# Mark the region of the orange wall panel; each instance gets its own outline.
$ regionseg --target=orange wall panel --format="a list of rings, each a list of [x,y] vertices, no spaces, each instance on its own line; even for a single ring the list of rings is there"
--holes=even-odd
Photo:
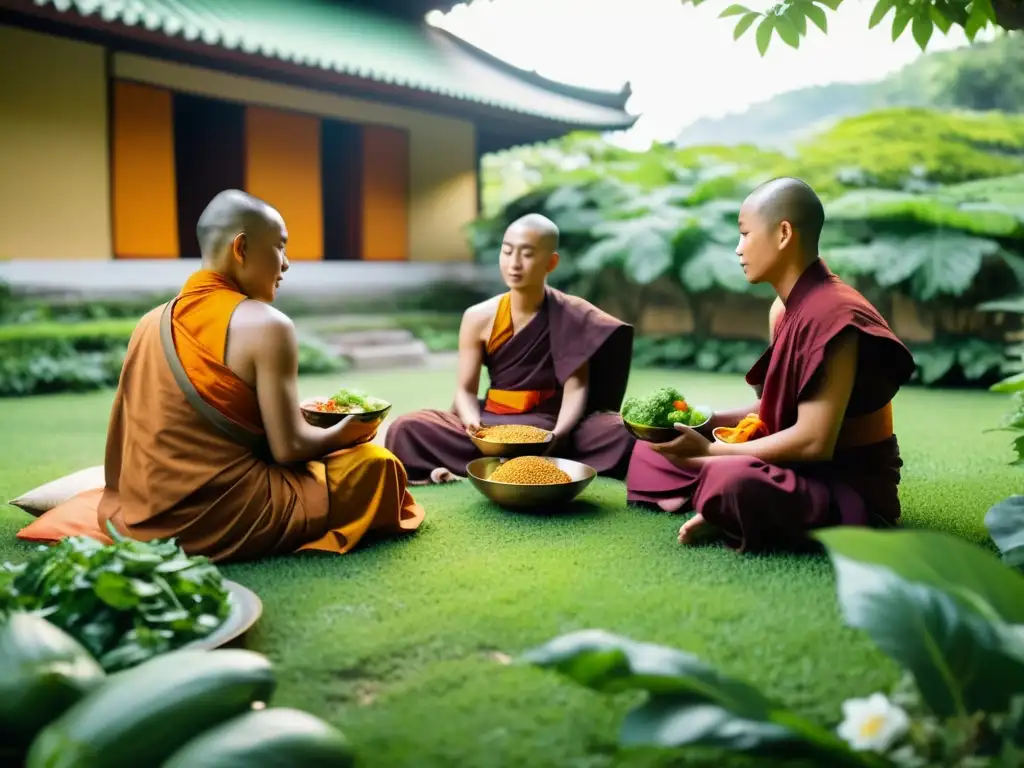
[[[409,149],[408,132],[388,127],[367,125],[363,127],[362,195],[363,199],[362,230],[362,259],[367,260],[409,260]]]
[[[114,254],[118,258],[178,258],[179,250],[174,146],[173,105],[171,92],[161,88],[117,80],[114,84],[112,148]]]
[[[266,201],[279,210],[285,221],[289,235],[287,254],[290,260],[321,260],[323,256],[323,207],[322,202],[320,122],[318,117],[250,105],[246,110],[245,135],[246,191]]]

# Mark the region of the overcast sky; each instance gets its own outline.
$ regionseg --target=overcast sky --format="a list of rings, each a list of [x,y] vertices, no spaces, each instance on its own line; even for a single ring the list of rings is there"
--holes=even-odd
[[[866,25],[876,0],[846,0],[838,12],[827,11],[829,30],[827,37],[812,25],[796,51],[774,36],[766,58],[759,57],[751,28],[738,42],[731,39],[736,18],[717,19],[717,15],[734,0],[708,0],[697,9],[674,0],[477,0],[457,6],[447,15],[432,13],[430,20],[507,61],[550,78],[578,85],[617,90],[626,80],[631,81],[634,94],[626,109],[643,113],[628,142],[642,147],[652,140],[669,140],[694,119],[740,111],[749,105],[785,91],[816,84],[878,80],[921,55],[908,30],[896,44],[891,41],[891,12],[879,26],[869,31]],[[956,27],[945,37],[936,29],[928,50],[948,49],[967,43],[962,31]],[[744,4],[757,11],[772,6],[771,0],[749,0]]]

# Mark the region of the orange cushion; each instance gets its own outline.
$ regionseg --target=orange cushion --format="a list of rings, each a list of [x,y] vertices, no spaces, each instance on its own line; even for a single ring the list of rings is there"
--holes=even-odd
[[[67,537],[78,536],[90,537],[106,545],[112,544],[112,540],[106,532],[100,528],[97,515],[98,504],[103,492],[101,488],[83,492],[54,507],[40,516],[18,532],[17,538],[25,541],[49,544],[55,544]]]

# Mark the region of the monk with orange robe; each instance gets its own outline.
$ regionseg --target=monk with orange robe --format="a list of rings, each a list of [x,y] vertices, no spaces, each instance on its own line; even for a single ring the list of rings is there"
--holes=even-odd
[[[377,431],[349,417],[333,427],[319,430],[304,421],[297,396],[298,348],[293,322],[270,305],[289,263],[285,253],[287,230],[278,211],[240,190],[218,193],[200,217],[197,230],[204,261],[175,299],[143,316],[131,338],[112,409],[106,446],[104,488],[83,493],[49,511],[18,534],[24,540],[52,542],[70,534],[88,534],[105,541],[107,520],[123,534],[142,540],[175,536],[186,552],[221,561],[238,561],[300,551],[349,552],[368,534],[413,532],[420,526],[425,514],[408,490],[405,469],[388,450],[370,443]]]
[[[678,424],[679,437],[665,444],[637,443],[626,480],[629,502],[653,505],[667,511],[696,513],[680,528],[679,541],[687,545],[711,536],[742,552],[807,548],[807,530],[836,525],[894,525],[901,514],[898,492],[902,462],[893,428],[892,399],[916,371],[913,357],[875,308],[859,293],[830,272],[817,253],[825,212],[815,192],[798,179],[780,178],[762,185],[747,198],[740,210],[738,256],[750,283],[770,282],[779,297],[770,311],[771,345],[745,377],[760,399],[752,405],[718,414],[711,424],[722,440],[714,442],[691,428]]]
[[[388,429],[384,443],[405,465],[412,483],[446,482],[464,477],[468,463],[481,455],[468,436],[483,426],[499,424],[525,424],[552,431],[555,437],[548,454],[587,463],[602,475],[624,479],[634,439],[626,430],[618,413],[628,382],[632,353],[633,329],[585,301],[549,287],[545,279],[558,266],[558,228],[546,217],[530,214],[507,227],[498,263],[508,292],[465,310],[460,329],[458,381],[452,411],[425,410],[401,416]],[[479,399],[480,376],[486,365],[490,385],[484,400]]]

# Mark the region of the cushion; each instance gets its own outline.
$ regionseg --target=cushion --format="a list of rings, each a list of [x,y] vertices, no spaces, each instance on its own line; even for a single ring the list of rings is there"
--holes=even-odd
[[[82,492],[105,487],[105,473],[103,464],[86,468],[49,482],[25,493],[7,503],[22,509],[34,516],[38,516],[67,501]]]
[[[23,541],[46,544],[55,544],[68,537],[85,536],[96,540],[105,545],[111,544],[112,540],[107,533],[100,528],[97,511],[104,490],[100,488],[86,491],[58,505],[42,514],[18,532],[17,538]]]

